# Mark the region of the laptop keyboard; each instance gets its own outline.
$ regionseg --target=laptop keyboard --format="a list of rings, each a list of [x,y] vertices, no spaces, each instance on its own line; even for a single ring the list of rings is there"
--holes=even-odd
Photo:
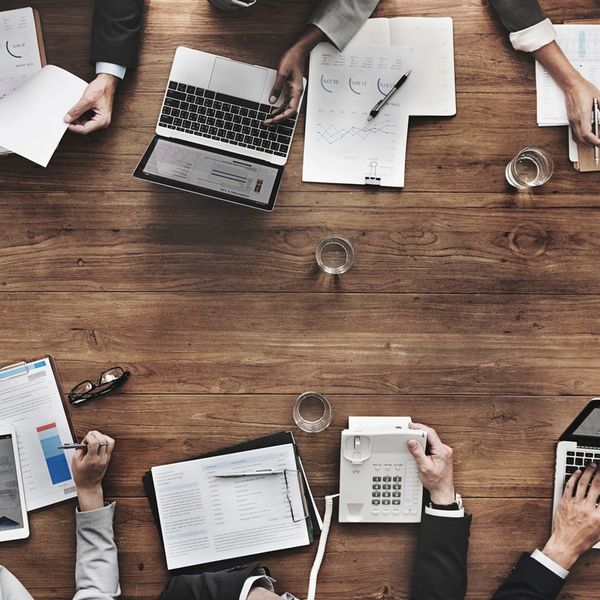
[[[578,469],[583,469],[593,462],[600,463],[600,451],[582,450],[578,450],[576,451],[567,451],[566,456],[566,470],[564,483],[566,484],[573,473]]]
[[[195,135],[279,156],[287,156],[293,133],[296,117],[291,117],[276,125],[268,127],[262,123],[270,114],[273,109],[271,105],[258,103],[169,80],[167,92],[159,122],[160,126]]]

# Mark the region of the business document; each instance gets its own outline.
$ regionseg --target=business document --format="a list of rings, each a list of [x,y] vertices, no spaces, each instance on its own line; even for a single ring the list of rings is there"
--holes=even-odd
[[[392,97],[374,119],[367,121],[371,110],[412,66],[413,50],[407,47],[350,46],[341,53],[327,43],[319,43],[311,53],[310,60],[303,171],[303,181],[335,183],[365,184],[365,177],[381,178],[381,185],[400,187],[404,185],[405,158],[408,129],[408,114],[405,105],[411,77]]]
[[[13,424],[16,430],[27,507],[29,511],[53,504],[76,496],[75,486],[70,469],[70,456],[58,448],[61,444],[74,442],[61,394],[49,358],[43,358],[33,362],[16,365],[12,369],[0,371],[0,423]]]
[[[305,513],[293,444],[271,447],[153,467],[152,472],[168,570],[305,545],[311,542],[306,520],[302,517]],[[287,470],[287,477],[283,473],[238,477],[215,477],[218,472],[249,472],[257,469]]]

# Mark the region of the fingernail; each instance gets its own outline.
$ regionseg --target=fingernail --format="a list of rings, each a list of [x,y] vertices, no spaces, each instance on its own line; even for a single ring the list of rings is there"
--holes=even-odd
[[[66,114],[68,115],[65,115],[64,120],[65,123],[71,123],[72,119],[72,118],[70,114]]]
[[[273,104],[276,102],[277,98],[276,96],[271,96],[269,100],[270,103]]]

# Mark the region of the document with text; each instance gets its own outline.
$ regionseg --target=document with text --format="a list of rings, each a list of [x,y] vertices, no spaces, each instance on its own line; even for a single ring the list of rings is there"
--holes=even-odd
[[[152,471],[168,570],[234,558],[311,544],[302,488],[293,444],[265,448],[153,467]],[[260,469],[271,469],[274,474],[219,477],[218,474],[252,473]]]

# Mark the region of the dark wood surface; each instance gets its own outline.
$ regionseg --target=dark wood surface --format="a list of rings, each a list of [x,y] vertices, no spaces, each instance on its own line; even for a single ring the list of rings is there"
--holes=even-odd
[[[337,490],[339,432],[352,414],[407,415],[434,426],[455,449],[457,487],[473,517],[468,599],[488,598],[521,553],[542,545],[549,533],[555,439],[589,399],[600,392],[600,203],[598,174],[576,174],[567,159],[566,128],[536,128],[534,73],[530,58],[512,51],[504,31],[481,0],[415,2],[383,0],[376,15],[453,16],[455,27],[458,115],[452,119],[424,118],[411,120],[405,190],[377,190],[301,183],[302,118],[275,213],[268,215],[161,189],[132,179],[131,172],[151,138],[175,47],[185,45],[271,66],[309,14],[311,1],[284,4],[267,0],[247,13],[221,15],[202,0],[148,0],[140,70],[128,75],[118,94],[113,127],[88,139],[67,135],[46,171],[14,156],[0,159],[0,362],[52,352],[67,388],[115,363],[128,366],[134,374],[121,392],[70,411],[78,434],[97,427],[118,439],[106,486],[107,495],[118,500],[117,531],[123,598],[155,598],[166,580],[162,550],[141,485],[141,474],[152,465],[182,459],[263,434],[291,428],[297,438],[314,492],[320,498]],[[319,584],[320,599],[407,599],[417,529],[413,526],[334,526]],[[65,599],[73,594],[74,546],[73,503],[31,514],[31,539],[0,546],[0,560],[41,600]],[[38,0],[49,61],[89,79],[93,75],[88,60],[92,0]],[[530,194],[518,194],[504,183],[504,165],[523,145],[548,147],[557,165],[552,181]],[[320,390],[332,399],[335,419],[328,431],[312,436],[294,429],[290,410],[295,396],[308,389]],[[356,246],[357,266],[337,281],[319,274],[314,261],[315,246],[328,233],[346,234]],[[284,589],[304,598],[314,547],[264,557]],[[596,597],[600,555],[590,553],[577,564],[561,598],[584,600]],[[599,16],[597,1],[544,1],[554,21]],[[3,0],[2,8],[18,7],[24,2]]]

